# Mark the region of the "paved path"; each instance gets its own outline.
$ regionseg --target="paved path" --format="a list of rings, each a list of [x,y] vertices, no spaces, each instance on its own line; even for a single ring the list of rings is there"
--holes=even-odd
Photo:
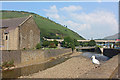
[[[107,65],[109,66],[106,65],[108,64],[104,63],[105,64],[102,68],[101,66],[96,68],[95,67],[92,63],[90,59],[82,57],[83,56],[78,56],[82,53],[78,52],[74,53],[72,56],[71,54],[72,58],[70,58],[70,59],[66,61],[51,68],[49,68],[43,71],[39,71],[38,73],[35,73],[31,75],[27,76],[22,76],[19,78],[97,78],[99,74],[102,78],[104,74],[108,74],[107,75],[103,77],[108,78],[112,72],[109,70],[112,69],[113,71],[115,66],[111,66],[114,68],[109,68],[110,64],[112,65],[111,62]],[[117,60],[113,60],[111,61],[115,61]],[[106,71],[106,67],[108,68]],[[100,74],[105,73],[102,75]],[[96,76],[93,75],[96,74]],[[117,64],[112,64],[115,65]]]
[[[114,56],[113,58],[109,60],[105,63],[103,64],[99,67],[95,69],[93,69],[90,71],[89,71],[85,74],[78,76],[81,78],[118,78],[113,76],[113,75],[117,74],[114,72],[118,66],[118,56]]]

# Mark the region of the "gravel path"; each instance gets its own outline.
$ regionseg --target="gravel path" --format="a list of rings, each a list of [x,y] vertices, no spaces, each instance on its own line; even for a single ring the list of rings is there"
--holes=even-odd
[[[66,61],[51,68],[49,68],[43,71],[39,71],[38,73],[35,73],[31,75],[27,76],[22,76],[19,78],[78,78],[79,76],[84,74],[92,69],[96,68],[95,67],[92,63],[90,59],[82,57],[83,56],[76,57],[81,54],[81,52],[78,52],[74,53],[72,56],[71,54],[72,58],[70,58],[70,59]]]

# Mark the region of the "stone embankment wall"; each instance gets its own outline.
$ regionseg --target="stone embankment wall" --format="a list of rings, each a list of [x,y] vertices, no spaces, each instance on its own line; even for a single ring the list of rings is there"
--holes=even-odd
[[[15,64],[20,64],[21,62],[21,51],[17,50],[11,50],[13,51],[9,50],[2,50],[1,52],[2,54],[1,55],[2,57],[0,57],[1,58],[2,58],[2,63],[3,62],[12,61],[13,60]]]
[[[50,49],[49,50],[45,50],[45,51],[44,55],[45,59],[49,59],[51,57],[57,57],[57,56],[62,54],[65,53],[72,53],[72,50],[70,49],[53,49],[55,50]]]
[[[62,55],[66,53],[71,53],[72,52],[71,49],[49,49],[47,50],[14,50],[8,51],[6,50],[2,51],[2,62],[9,61],[13,60],[16,66],[17,65],[24,64],[25,65],[34,64],[40,62],[38,63],[43,62],[51,58],[52,57],[56,57],[60,55]]]
[[[78,51],[82,52],[80,51],[85,52],[96,52],[101,54],[102,53],[99,47],[95,47],[91,48],[87,47],[89,48],[81,48],[83,49],[78,48]]]
[[[106,48],[104,48],[103,51],[103,55],[104,55],[111,58],[114,56],[119,54],[120,52],[120,50],[118,49]]]

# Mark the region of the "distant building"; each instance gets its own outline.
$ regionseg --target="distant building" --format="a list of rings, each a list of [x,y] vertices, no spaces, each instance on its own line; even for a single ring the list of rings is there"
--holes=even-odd
[[[32,16],[28,16],[30,17],[13,18],[9,19],[2,19],[1,22],[2,20],[2,25],[0,25],[0,49],[3,50],[20,50],[25,48],[26,49],[30,49],[35,47],[38,42],[39,44],[40,40],[40,31],[35,22]]]
[[[116,39],[116,42],[120,42],[120,39]]]

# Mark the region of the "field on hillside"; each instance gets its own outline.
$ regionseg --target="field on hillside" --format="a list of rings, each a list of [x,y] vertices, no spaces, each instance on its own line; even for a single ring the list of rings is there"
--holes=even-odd
[[[59,39],[63,38],[67,36],[68,36],[74,39],[80,40],[81,39],[85,39],[83,37],[79,35],[75,32],[57,23],[53,21],[48,18],[43,17],[39,15],[33,13],[20,11],[2,11],[2,19],[15,18],[19,17],[23,17],[31,15],[33,15],[33,17],[35,21],[40,29],[41,33],[41,37],[52,38],[57,39],[55,38]]]

